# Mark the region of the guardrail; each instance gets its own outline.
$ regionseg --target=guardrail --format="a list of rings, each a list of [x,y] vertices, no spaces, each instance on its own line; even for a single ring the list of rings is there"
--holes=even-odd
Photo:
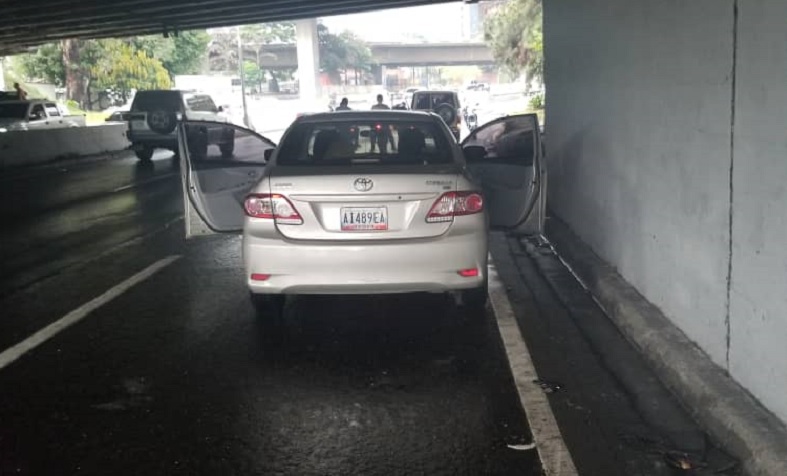
[[[0,133],[0,167],[6,167],[39,164],[57,160],[89,156],[126,149],[130,145],[126,135],[127,125],[122,123],[95,126],[27,131],[12,131]]]

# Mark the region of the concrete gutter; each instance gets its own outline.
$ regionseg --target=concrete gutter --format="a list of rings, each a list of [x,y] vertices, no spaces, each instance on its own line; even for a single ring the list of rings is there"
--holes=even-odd
[[[615,269],[600,258],[560,220],[552,216],[547,225],[547,235],[561,257],[598,301],[609,317],[626,337],[638,348],[663,382],[673,391],[696,421],[731,454],[740,460],[746,473],[755,476],[787,476],[787,426],[765,408],[724,370],[713,363],[707,355],[651,303],[617,273]]]

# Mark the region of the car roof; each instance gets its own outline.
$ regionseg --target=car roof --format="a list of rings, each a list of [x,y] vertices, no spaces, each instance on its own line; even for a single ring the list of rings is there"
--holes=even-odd
[[[456,94],[456,92],[455,91],[447,90],[419,90],[415,92],[417,93],[424,94],[433,94],[431,93],[440,94]]]
[[[348,111],[322,112],[302,116],[296,120],[296,122],[305,123],[318,123],[329,122],[333,120],[372,120],[377,119],[392,120],[425,120],[434,120],[435,117],[440,117],[430,112],[422,111],[380,110],[370,110],[366,111],[350,110]]]

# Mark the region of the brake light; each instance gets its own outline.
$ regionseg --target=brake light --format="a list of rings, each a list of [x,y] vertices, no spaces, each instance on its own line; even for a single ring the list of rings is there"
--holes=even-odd
[[[430,223],[447,222],[452,221],[455,216],[469,215],[479,213],[483,211],[483,198],[478,192],[448,192],[444,194],[435,202],[425,220]]]
[[[271,276],[270,274],[252,273],[250,276],[252,281],[267,281]]]
[[[286,224],[299,225],[303,223],[303,219],[294,206],[284,195],[278,194],[252,194],[247,196],[244,202],[244,209],[247,215],[251,217],[265,219],[274,219],[277,224]]]
[[[459,270],[458,273],[461,277],[478,277],[480,273],[478,269],[476,268],[469,268],[471,269],[467,269]]]

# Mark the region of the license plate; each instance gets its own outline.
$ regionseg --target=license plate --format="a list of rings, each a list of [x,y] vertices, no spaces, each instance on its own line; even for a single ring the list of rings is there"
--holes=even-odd
[[[387,208],[383,207],[377,208],[341,208],[341,231],[383,231],[388,229],[388,223]]]

